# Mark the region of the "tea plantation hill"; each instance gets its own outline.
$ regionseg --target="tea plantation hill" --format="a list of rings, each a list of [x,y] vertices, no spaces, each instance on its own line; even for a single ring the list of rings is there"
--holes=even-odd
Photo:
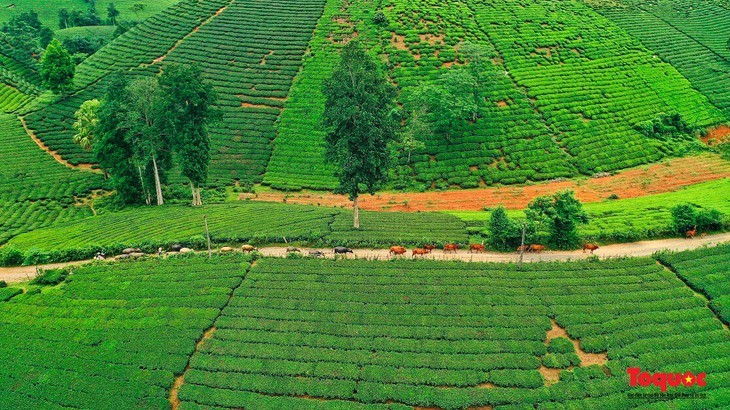
[[[383,67],[405,95],[419,83],[435,83],[446,70],[463,70],[467,59],[458,51],[464,42],[480,44],[492,62],[484,74],[489,79],[482,84],[482,119],[452,130],[450,136],[424,136],[425,148],[415,151],[410,164],[402,162],[396,171],[399,184],[416,188],[473,187],[497,183],[509,184],[607,172],[651,162],[677,152],[676,138],[649,139],[636,128],[664,114],[678,113],[690,126],[705,130],[728,121],[727,88],[728,52],[717,39],[728,37],[723,22],[730,12],[718,2],[695,9],[691,0],[683,0],[693,12],[684,13],[661,2],[648,12],[669,29],[642,32],[636,16],[647,14],[637,2],[625,16],[600,2],[501,0],[469,0],[445,3],[422,0],[353,0],[259,1],[217,0],[205,1],[183,0],[152,16],[78,65],[73,96],[60,100],[41,89],[34,73],[0,57],[3,69],[16,75],[0,86],[1,109],[19,114],[41,141],[71,164],[92,163],[93,157],[71,142],[73,113],[83,101],[101,96],[109,74],[121,70],[133,76],[155,76],[169,63],[198,62],[219,93],[224,119],[211,130],[214,149],[210,183],[229,184],[235,180],[261,182],[282,189],[314,188],[331,189],[335,183],[330,167],[323,165],[323,136],[319,122],[323,108],[322,83],[338,60],[338,50],[355,36],[383,61]],[[698,20],[706,13],[713,33],[701,35]],[[666,46],[678,42],[678,32],[685,33],[685,43],[691,40],[693,49]],[[386,17],[375,22],[377,12]]]

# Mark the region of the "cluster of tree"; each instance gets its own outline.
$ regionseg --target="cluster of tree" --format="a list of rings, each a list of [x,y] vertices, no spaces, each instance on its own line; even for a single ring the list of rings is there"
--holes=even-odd
[[[62,44],[72,57],[75,64],[79,64],[90,55],[96,52],[107,43],[106,38],[95,36],[82,36],[77,35],[64,39]]]
[[[692,204],[678,204],[672,208],[671,212],[674,231],[680,235],[685,235],[687,231],[692,230],[696,228],[699,232],[716,231],[723,229],[725,223],[723,214],[719,211],[715,209],[704,209]]]
[[[102,19],[97,12],[95,0],[85,0],[88,6],[85,10],[71,9],[61,8],[58,13],[58,20],[59,28],[63,29],[78,26],[91,26],[106,25],[123,26],[124,30],[136,24],[136,21],[125,21],[121,19],[121,13],[114,3],[109,3],[106,10],[107,20]],[[141,3],[137,3],[130,6],[129,11],[135,14],[138,19],[140,11],[144,10],[145,5]]]
[[[44,27],[41,23],[36,12],[32,11],[27,11],[14,16],[0,27],[0,39],[10,45],[5,51],[12,57],[18,61],[29,65],[34,66],[43,49],[45,49],[54,37],[53,31],[47,27]]]
[[[367,53],[359,42],[353,41],[343,48],[340,62],[323,89],[326,99],[323,121],[327,134],[327,161],[336,165],[339,186],[337,192],[348,194],[354,205],[354,227],[359,228],[357,197],[363,192],[372,193],[386,182],[393,159],[392,151],[396,151],[410,164],[412,151],[424,148],[423,138],[437,133],[447,138],[454,130],[476,121],[482,116],[484,84],[493,73],[492,65],[487,58],[487,51],[484,47],[473,44],[460,45],[459,52],[468,64],[462,67],[453,67],[444,72],[436,83],[428,83],[405,92],[401,97],[403,109],[395,108],[396,89],[381,70],[376,60]]]
[[[151,203],[154,197],[158,206],[164,203],[163,188],[175,158],[183,176],[188,179],[194,205],[202,205],[200,187],[207,179],[210,156],[210,143],[207,128],[211,122],[217,120],[220,113],[212,107],[216,100],[216,94],[211,85],[204,81],[200,68],[196,65],[170,65],[157,77],[139,78],[132,81],[122,74],[117,74],[112,77],[103,100],[88,100],[77,110],[74,126],[77,131],[74,141],[93,152],[96,160],[108,176],[119,200],[126,204]]]
[[[550,196],[538,197],[529,204],[526,212],[526,220],[519,223],[509,218],[504,208],[500,207],[493,211],[490,216],[489,225],[492,246],[501,250],[513,250],[521,244],[523,230],[525,231],[526,243],[546,243],[557,249],[571,249],[580,245],[580,239],[577,231],[578,225],[589,222],[581,204],[572,191],[563,191]]]

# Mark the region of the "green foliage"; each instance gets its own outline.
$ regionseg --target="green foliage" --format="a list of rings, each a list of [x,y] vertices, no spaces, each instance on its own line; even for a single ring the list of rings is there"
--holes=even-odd
[[[101,104],[99,100],[93,99],[84,102],[75,113],[76,122],[74,122],[73,126],[77,133],[74,137],[74,142],[78,144],[83,148],[87,150],[92,149],[95,141],[95,131],[99,121],[97,113]]]
[[[559,249],[569,249],[577,247],[580,243],[580,239],[578,235],[578,225],[588,223],[589,219],[583,208],[581,203],[575,197],[573,191],[563,191],[550,196],[538,197],[529,204],[526,213],[527,217],[530,221],[538,226],[546,226],[549,235],[548,239],[551,245]]]
[[[324,82],[324,93],[326,98],[323,122],[328,131],[325,140],[327,144],[327,161],[335,166],[339,182],[335,192],[347,194],[352,201],[364,191],[373,194],[386,181],[390,162],[389,144],[395,140],[397,127],[391,114],[394,104],[395,90],[378,67],[374,59],[366,53],[362,45],[358,41],[353,41],[342,49],[340,62],[330,78]]]
[[[160,110],[158,114],[162,124],[162,132],[170,139],[170,143],[177,155],[178,162],[182,173],[190,182],[193,192],[193,205],[202,205],[202,200],[200,196],[200,185],[207,181],[211,146],[207,128],[220,117],[220,112],[212,108],[217,99],[217,94],[211,84],[203,79],[203,73],[198,65],[172,65],[167,67],[159,79],[160,95]]]
[[[688,231],[696,228],[700,231],[714,231],[722,229],[724,224],[723,221],[724,217],[722,213],[715,209],[702,209],[693,204],[687,203],[682,203],[671,208],[671,213],[674,233],[683,235]]]
[[[41,66],[40,73],[44,86],[57,94],[67,95],[73,87],[73,80],[75,72],[75,67],[69,54],[58,40],[54,39],[48,46],[41,60]]]
[[[128,204],[138,204],[143,202],[143,189],[139,176],[139,170],[132,161],[134,157],[134,148],[127,142],[126,113],[128,96],[126,92],[128,81],[123,75],[117,73],[110,81],[106,93],[98,110],[98,126],[96,130],[96,142],[93,150],[95,159],[99,164],[110,176],[109,182],[114,189],[120,202]]]
[[[54,286],[66,280],[69,274],[69,270],[61,268],[62,269],[54,269],[42,270],[39,275],[34,278],[31,282],[31,284],[43,286]]]
[[[488,230],[490,235],[490,243],[493,248],[500,250],[512,250],[521,244],[521,240],[522,228],[516,223],[509,218],[504,207],[500,206],[489,214]]]
[[[0,281],[0,288],[7,288],[7,282],[3,281]]]
[[[572,342],[568,338],[562,337],[556,337],[558,338],[551,339],[548,348],[548,353],[556,353],[560,354],[569,353],[575,353],[575,348]]]

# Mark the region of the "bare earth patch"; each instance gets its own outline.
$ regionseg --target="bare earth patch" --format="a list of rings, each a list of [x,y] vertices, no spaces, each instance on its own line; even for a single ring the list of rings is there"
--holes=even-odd
[[[508,209],[524,209],[530,201],[537,197],[568,189],[575,191],[577,198],[585,203],[604,201],[614,193],[621,199],[638,197],[676,191],[686,186],[719,179],[730,177],[730,163],[713,154],[673,159],[664,162],[631,169],[609,176],[576,180],[540,182],[529,185],[520,185],[462,190],[453,190],[437,192],[380,193],[373,196],[365,195],[360,198],[360,209],[382,211],[405,212],[457,210],[466,211],[478,211],[486,207],[494,207],[501,204]],[[256,200],[280,202],[285,198],[287,203],[308,204],[337,207],[350,207],[351,203],[345,196],[322,192],[303,191],[294,193],[272,192],[264,192],[256,194],[242,194],[239,198]],[[437,160],[432,156],[432,162]]]
[[[718,127],[710,130],[705,136],[701,138],[705,144],[712,145],[726,141],[730,141],[730,126],[726,125],[721,125]]]
[[[552,328],[546,332],[545,346],[549,346],[550,340],[560,337],[569,339],[574,345],[576,353],[581,361],[580,367],[584,367],[594,365],[604,366],[608,360],[606,353],[587,353],[581,349],[579,341],[570,337],[564,328],[560,327],[554,319],[551,319]],[[537,370],[544,376],[546,387],[556,383],[560,380],[560,374],[563,369],[553,369],[542,366]],[[570,366],[567,370],[569,371],[574,367]]]

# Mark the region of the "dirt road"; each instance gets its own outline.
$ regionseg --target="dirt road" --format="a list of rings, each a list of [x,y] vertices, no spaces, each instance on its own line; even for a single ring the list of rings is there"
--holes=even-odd
[[[693,239],[665,239],[603,246],[594,253],[601,259],[631,256],[635,257],[644,256],[649,256],[658,251],[666,250],[679,251],[696,249],[705,246],[714,246],[721,243],[730,242],[730,232]],[[516,253],[498,253],[494,252],[478,253],[469,253],[465,250],[460,250],[456,254],[435,250],[432,254],[420,257],[435,260],[458,260],[468,262],[517,262],[520,256]],[[591,253],[578,251],[547,251],[539,254],[531,253],[524,253],[524,262],[581,260],[589,257]],[[0,279],[10,283],[23,282],[35,277],[36,265],[26,267],[0,268]],[[354,255],[346,255],[350,258],[354,257],[381,260],[385,260],[391,257],[387,249],[354,249]],[[265,247],[258,250],[266,257],[283,257],[287,253],[285,247]],[[91,261],[79,261],[36,266],[40,269],[48,269],[88,263]],[[327,258],[334,257],[332,249],[315,249],[324,253]],[[307,255],[311,248],[301,248],[302,254]],[[401,258],[412,258],[410,252]]]

